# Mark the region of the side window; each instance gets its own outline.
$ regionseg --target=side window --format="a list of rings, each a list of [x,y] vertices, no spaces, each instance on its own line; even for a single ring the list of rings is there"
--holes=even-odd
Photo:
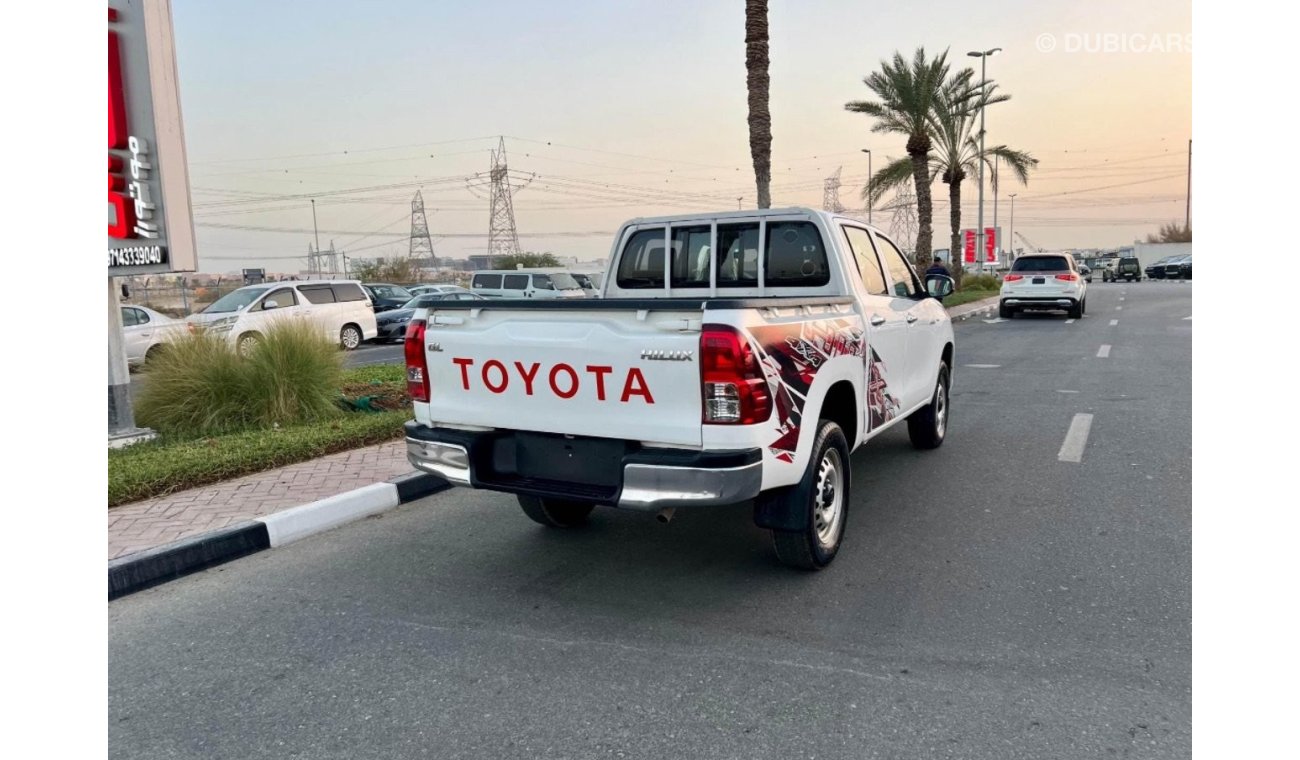
[[[297,301],[292,288],[282,288],[269,293],[259,305],[258,310],[266,310],[266,302],[273,300],[277,302],[277,308],[284,308],[290,306],[297,306]]]
[[[620,259],[616,282],[620,288],[630,289],[641,288],[664,288],[664,228],[641,230],[633,234],[624,248]]]
[[[885,237],[876,235],[881,244],[881,255],[893,281],[894,296],[907,298],[915,297],[922,291],[913,269],[895,245]]]
[[[472,288],[477,289],[487,289],[496,290],[501,288],[502,278],[501,274],[478,274],[473,277],[472,284]]]
[[[555,290],[555,288],[550,277],[544,274],[536,274],[532,276],[532,282],[534,289]]]
[[[318,304],[335,303],[335,298],[334,293],[329,286],[314,286],[310,287],[301,287],[300,291],[305,300],[313,304]]]
[[[124,327],[134,326],[139,324],[138,311],[132,308],[123,307],[121,310],[121,316]]]
[[[135,314],[136,324],[141,325],[147,324],[151,321],[148,313],[140,309],[131,309]]]
[[[888,295],[889,291],[873,244],[867,231],[861,228],[843,226],[842,229],[851,249],[868,293],[876,295]]]
[[[769,222],[766,228],[767,238],[765,249],[764,285],[774,287],[809,287],[825,285],[831,280],[825,247],[816,226],[808,222]]]
[[[710,226],[703,226],[672,228],[671,286],[675,288],[687,288],[708,287],[710,282],[709,270],[710,256]]]
[[[755,223],[741,224],[718,225],[717,231],[718,246],[717,281],[718,287],[758,287],[758,261],[759,225]]]
[[[363,301],[367,299],[366,294],[359,285],[349,283],[334,284],[330,286],[333,294],[333,298],[339,302],[346,302]]]
[[[527,290],[530,276],[521,274],[513,274],[511,275],[504,275],[503,290]]]

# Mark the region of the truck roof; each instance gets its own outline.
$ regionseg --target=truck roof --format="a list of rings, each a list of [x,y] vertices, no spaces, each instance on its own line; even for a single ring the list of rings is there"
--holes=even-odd
[[[855,218],[822,210],[805,207],[785,207],[781,208],[729,210],[705,213],[671,215],[651,217],[640,217],[629,220],[623,225],[667,223],[671,222],[725,220],[734,219],[739,220],[778,216],[788,216],[794,214],[823,217],[826,221],[837,220],[845,220],[879,231],[874,226]]]

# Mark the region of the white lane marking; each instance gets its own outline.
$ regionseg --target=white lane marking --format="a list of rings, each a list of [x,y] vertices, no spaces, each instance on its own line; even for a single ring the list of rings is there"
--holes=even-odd
[[[1108,358],[1110,354],[1111,345],[1107,344],[1102,344],[1099,349],[1097,354],[1097,358]]]
[[[1064,321],[1065,324],[1071,324],[1075,322],[1074,318],[1070,318]]]
[[[1183,318],[1184,321],[1188,321],[1192,320],[1193,317],[1192,316],[1188,316]]]
[[[1109,321],[1109,326],[1117,326],[1118,324],[1118,319],[1113,319]]]
[[[1008,321],[1001,318],[996,318],[992,319],[987,319],[981,320],[987,324],[995,324],[1003,322]]]
[[[966,364],[962,366],[969,368],[986,369],[1000,368],[1001,365],[991,364]]]
[[[1063,394],[1077,394],[1081,392],[1077,390],[1073,390],[1059,389],[1056,391]]]
[[[1122,296],[1118,299],[1118,300],[1122,302],[1123,301],[1126,299]]]
[[[1121,306],[1117,306],[1116,308],[1117,312],[1118,310],[1122,310],[1123,307]]]
[[[1086,446],[1093,418],[1093,414],[1079,413],[1074,416],[1058,454],[1058,461],[1080,463],[1083,453]]]

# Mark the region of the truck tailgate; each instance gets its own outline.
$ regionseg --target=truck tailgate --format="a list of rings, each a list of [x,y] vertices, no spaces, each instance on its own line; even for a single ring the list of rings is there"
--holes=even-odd
[[[568,310],[551,308],[545,310],[494,308],[476,310],[429,308],[425,341],[430,387],[429,424],[448,423],[693,446],[701,445],[701,391],[697,353],[702,312],[698,311],[655,311],[620,308]]]

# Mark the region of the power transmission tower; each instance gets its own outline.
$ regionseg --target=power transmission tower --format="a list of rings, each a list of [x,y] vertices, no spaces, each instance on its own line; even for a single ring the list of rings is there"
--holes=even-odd
[[[417,191],[411,203],[411,226],[409,256],[413,259],[428,259],[428,266],[436,266],[436,260],[433,246],[429,230],[421,191]]]
[[[911,183],[907,183],[897,191],[892,202],[883,209],[892,211],[889,233],[891,237],[903,248],[903,252],[910,257],[913,251],[915,239],[919,226],[916,215],[916,198]]]
[[[828,211],[835,213],[843,213],[845,210],[839,199],[839,189],[841,185],[841,180],[842,166],[837,168],[836,172],[825,180],[822,209]]]
[[[521,252],[513,209],[513,196],[529,185],[538,176],[533,172],[526,177],[512,176],[508,167],[504,140],[502,136],[497,149],[491,151],[491,167],[488,173],[478,173],[466,180],[466,188],[476,197],[489,200],[490,209],[488,249],[489,267],[496,256],[515,255]]]

